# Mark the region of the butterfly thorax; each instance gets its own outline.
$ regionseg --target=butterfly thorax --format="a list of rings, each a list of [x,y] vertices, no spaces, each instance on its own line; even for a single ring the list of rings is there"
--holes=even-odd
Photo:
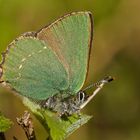
[[[41,103],[41,106],[44,108],[46,108],[53,111],[58,113],[61,116],[65,114],[67,115],[71,115],[75,113],[79,113],[80,111],[80,107],[84,102],[87,98],[87,96],[84,92],[80,91],[81,92],[78,92],[76,96],[72,95],[68,96],[70,97],[63,98],[65,97],[59,94],[51,97]]]

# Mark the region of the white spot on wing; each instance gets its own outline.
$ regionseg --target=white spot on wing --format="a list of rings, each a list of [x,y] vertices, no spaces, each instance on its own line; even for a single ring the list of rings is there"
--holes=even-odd
[[[33,55],[29,54],[28,57],[31,57]]]
[[[27,59],[25,58],[24,58],[20,61],[23,62]]]
[[[43,50],[39,50],[38,53],[41,53],[42,51]]]
[[[21,73],[18,74],[20,75],[16,78],[17,80],[21,78]]]
[[[43,49],[47,49],[46,45],[44,48],[43,46]]]
[[[22,67],[22,63],[19,67],[20,70]]]

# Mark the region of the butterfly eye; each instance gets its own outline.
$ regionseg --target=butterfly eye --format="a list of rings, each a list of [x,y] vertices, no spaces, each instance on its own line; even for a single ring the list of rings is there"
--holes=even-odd
[[[78,98],[79,102],[83,103],[85,99],[85,93],[82,91],[81,90],[78,94]]]

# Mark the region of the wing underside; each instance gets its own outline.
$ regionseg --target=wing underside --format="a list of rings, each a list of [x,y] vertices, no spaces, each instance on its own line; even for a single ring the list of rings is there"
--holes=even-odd
[[[5,57],[4,55],[4,60],[1,65],[3,72],[1,79],[1,81],[5,81],[9,86],[13,88],[22,95],[35,99],[42,100],[46,99],[49,97],[62,92],[62,91],[67,92],[74,94],[83,86],[87,73],[88,64],[89,58],[90,48],[92,44],[92,34],[93,34],[91,13],[87,12],[78,12],[76,13],[72,13],[65,16],[59,19],[53,23],[37,32],[38,33],[27,33],[20,37],[10,44],[10,46],[6,52]]]
[[[42,40],[43,40],[48,43],[51,48],[56,54],[64,66],[69,76],[69,88],[68,90],[73,94],[80,90],[83,85],[86,78],[88,65],[89,59],[90,48],[92,44],[93,25],[92,20],[91,13],[87,12],[79,12],[75,13],[72,13],[61,18],[56,21],[49,26],[45,28],[44,28],[37,33],[37,37]]]
[[[49,97],[59,93],[61,89],[62,90],[66,90],[67,89],[69,84],[68,81],[68,76],[66,71],[63,66],[60,62],[55,54],[49,48],[47,44],[42,41],[39,40],[34,38],[22,38],[24,39],[20,39],[11,45],[9,50],[7,54],[6,55],[4,64],[2,65],[3,69],[3,74],[1,79],[7,82],[9,86],[13,88],[22,95],[36,99],[45,99]]]

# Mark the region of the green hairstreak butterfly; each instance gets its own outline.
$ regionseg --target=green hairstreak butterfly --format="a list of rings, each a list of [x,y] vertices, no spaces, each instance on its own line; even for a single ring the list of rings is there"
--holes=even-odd
[[[87,73],[89,58],[90,50],[92,45],[93,31],[93,23],[92,14],[89,12],[73,12],[62,17],[57,20],[48,26],[45,27],[36,32],[27,32],[20,36],[9,45],[5,53],[3,53],[3,59],[0,66],[1,76],[1,83],[6,85],[10,87],[16,91],[20,95],[25,96],[33,100],[41,101],[41,106],[51,109],[61,114],[65,114],[66,113],[70,115],[76,112],[81,108],[86,105],[89,100],[90,100],[84,91],[80,91],[85,81]],[[111,78],[101,80],[100,85],[106,82],[110,81]]]

